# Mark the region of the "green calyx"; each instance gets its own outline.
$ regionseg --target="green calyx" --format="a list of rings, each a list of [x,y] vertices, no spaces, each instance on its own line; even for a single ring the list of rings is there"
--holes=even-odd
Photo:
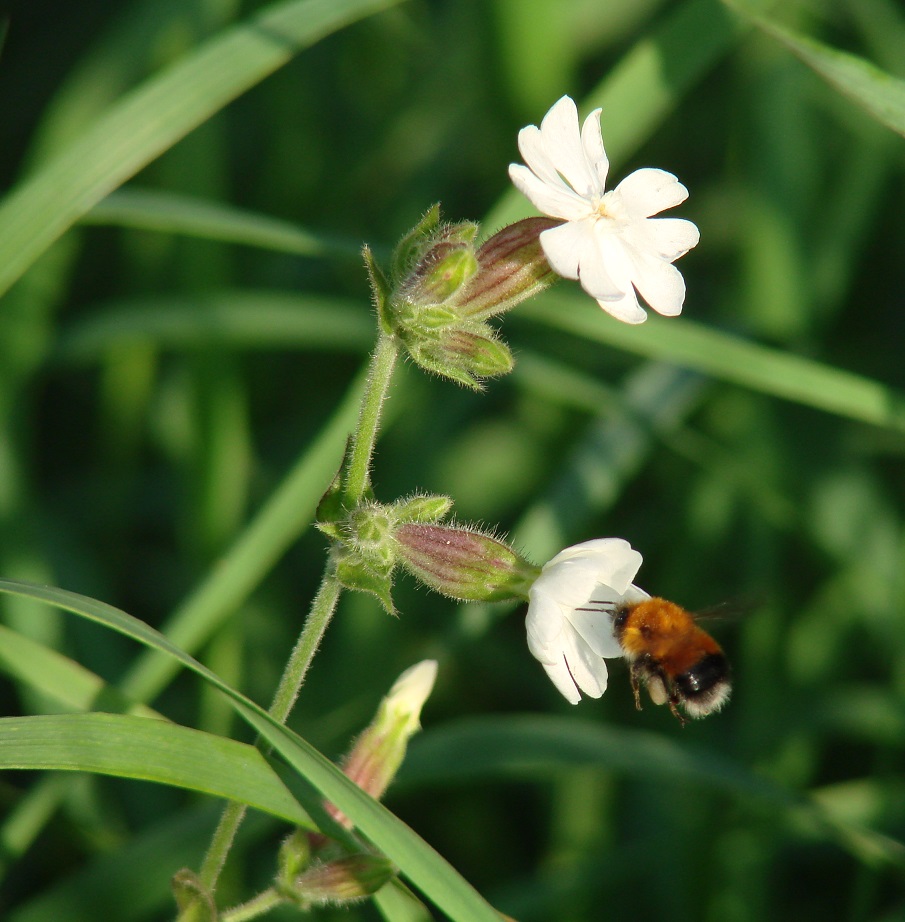
[[[395,615],[396,611],[392,598],[392,582],[398,556],[397,530],[406,524],[437,523],[447,514],[453,502],[447,497],[436,495],[415,495],[387,505],[379,503],[369,496],[351,508],[345,508],[342,499],[342,474],[336,478],[319,506],[317,526],[331,541],[331,551],[338,581],[347,589],[369,593],[377,598],[388,613]]]
[[[510,350],[487,321],[548,286],[555,278],[538,242],[541,233],[558,223],[546,218],[527,219],[508,226],[477,247],[478,226],[471,222],[441,224],[439,206],[433,206],[395,248],[389,275],[384,274],[367,251],[365,255],[382,329],[395,337],[418,367],[473,389],[480,389],[484,379],[509,373],[514,363]]]

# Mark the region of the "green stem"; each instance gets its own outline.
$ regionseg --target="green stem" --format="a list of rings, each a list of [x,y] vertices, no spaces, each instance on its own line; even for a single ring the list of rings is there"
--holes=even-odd
[[[369,484],[371,461],[379,429],[380,415],[398,355],[398,345],[393,337],[380,333],[371,361],[368,378],[361,405],[357,428],[353,436],[345,471],[344,498],[351,507],[361,500]],[[337,580],[335,559],[329,556],[322,580],[298,640],[287,663],[269,710],[270,716],[284,724],[301,689],[308,670],[334,612],[342,588]],[[199,872],[199,881],[207,892],[213,892],[247,808],[231,801],[224,809]],[[194,922],[201,907],[196,905],[187,908],[180,916],[180,922]],[[230,915],[230,919],[251,917]]]
[[[336,566],[332,556],[328,556],[324,574],[303,629],[288,661],[268,713],[281,723],[285,723],[304,682],[308,670],[334,612],[341,592],[341,587],[336,577]]]
[[[246,922],[257,917],[286,902],[285,898],[280,895],[274,888],[268,888],[247,902],[224,912],[219,915],[220,922]]]
[[[395,338],[381,332],[371,360],[369,375],[359,417],[357,429],[353,437],[344,477],[344,498],[347,506],[353,507],[362,499],[370,481],[370,468],[379,427],[380,415],[398,355],[399,347]]]
[[[341,587],[336,578],[335,565],[331,556],[328,560],[319,589],[313,601],[302,631],[285,668],[269,711],[270,715],[282,724],[286,721],[303,683],[304,679],[338,602]],[[199,880],[206,890],[213,891],[246,811],[246,807],[236,802],[229,802],[224,809],[199,872]],[[191,917],[184,915],[183,922],[189,922]]]

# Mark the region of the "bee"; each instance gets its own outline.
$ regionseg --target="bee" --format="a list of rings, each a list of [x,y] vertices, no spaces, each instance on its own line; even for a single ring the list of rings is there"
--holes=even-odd
[[[644,685],[655,705],[668,704],[671,712],[684,727],[687,719],[678,709],[679,705],[690,718],[701,718],[717,711],[727,702],[731,689],[731,672],[727,658],[718,643],[696,623],[694,616],[676,604],[661,598],[652,597],[639,602],[621,604],[612,611],[614,634],[629,664],[631,681],[636,707],[641,710],[640,685]]]

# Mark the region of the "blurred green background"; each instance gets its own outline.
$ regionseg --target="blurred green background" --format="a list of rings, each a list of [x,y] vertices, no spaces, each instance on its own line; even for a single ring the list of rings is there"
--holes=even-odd
[[[570,708],[550,685],[524,643],[523,610],[457,606],[399,579],[396,621],[366,597],[343,597],[290,725],[332,758],[341,755],[400,671],[425,656],[440,660],[440,678],[389,804],[501,910],[520,920],[899,920],[905,913],[905,801],[905,414],[904,140],[807,68],[784,44],[716,1],[412,0],[360,19],[312,44],[168,148],[45,250],[0,300],[0,576],[66,587],[116,605],[160,629],[189,625],[179,642],[232,684],[266,705],[320,578],[326,542],[309,525],[351,422],[346,395],[373,344],[371,303],[358,249],[366,241],[381,255],[437,200],[449,220],[484,219],[487,233],[531,208],[510,193],[505,167],[517,158],[516,132],[569,92],[584,115],[600,101],[614,181],[643,165],[673,170],[692,192],[678,213],[698,223],[703,241],[679,264],[689,286],[684,318],[626,332],[567,281],[506,317],[502,332],[518,357],[517,372],[478,395],[400,367],[373,469],[378,498],[387,502],[417,490],[451,494],[459,518],[498,527],[539,563],[567,544],[612,534],[628,538],[646,557],[637,583],[696,611],[725,601],[739,613],[713,627],[735,665],[734,699],[722,714],[681,729],[665,709],[634,710],[626,671],[616,663],[606,697]],[[0,916],[13,922],[171,918],[168,877],[182,865],[197,867],[219,811],[214,800],[157,785],[99,777],[6,772],[0,781]],[[267,5],[236,0],[29,1],[10,11],[0,63],[0,182],[12,191],[67,151],[117,99]],[[224,702],[191,675],[158,676],[130,641],[24,600],[2,599],[6,627],[65,654],[180,723],[250,741]],[[905,13],[895,0],[804,0],[782,6],[782,24],[905,77]],[[259,814],[246,824],[220,892],[225,906],[266,885],[284,826]],[[67,711],[9,648],[0,651],[2,715]],[[293,520],[266,546],[249,526],[298,468]],[[380,918],[367,904],[317,918]],[[783,365],[783,352],[820,365]]]

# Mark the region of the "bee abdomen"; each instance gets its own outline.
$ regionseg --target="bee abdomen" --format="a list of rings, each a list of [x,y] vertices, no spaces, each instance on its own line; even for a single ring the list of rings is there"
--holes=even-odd
[[[684,673],[676,676],[675,683],[688,713],[695,717],[704,716],[720,708],[728,699],[730,691],[730,670],[727,658],[722,652],[707,654]]]

